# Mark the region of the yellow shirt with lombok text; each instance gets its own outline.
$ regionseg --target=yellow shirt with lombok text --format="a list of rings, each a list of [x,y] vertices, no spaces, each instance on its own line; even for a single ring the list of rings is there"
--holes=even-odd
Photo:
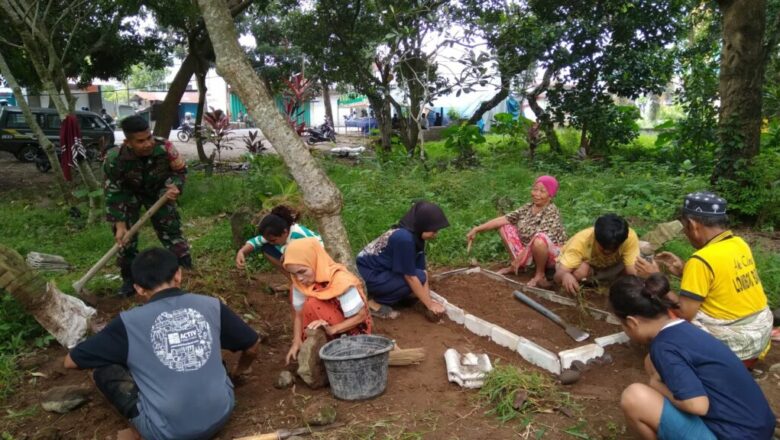
[[[750,247],[744,240],[736,236],[730,231],[725,231],[715,237],[702,248],[695,252],[684,266],[680,289],[680,295],[702,302],[700,310],[713,318],[725,320],[733,320],[745,317],[763,310],[767,305],[767,299],[761,283]]]
[[[639,241],[636,232],[630,228],[627,239],[623,242],[616,252],[608,254],[603,253],[600,247],[596,243],[594,227],[590,227],[579,232],[569,239],[562,249],[558,258],[557,262],[567,269],[575,269],[579,267],[581,263],[586,262],[592,267],[598,269],[604,269],[623,263],[625,267],[633,266],[639,254]]]

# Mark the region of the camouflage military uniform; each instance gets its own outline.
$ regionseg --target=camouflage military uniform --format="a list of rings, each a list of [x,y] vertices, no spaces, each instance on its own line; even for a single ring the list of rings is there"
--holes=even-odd
[[[141,207],[149,208],[167,191],[166,184],[173,184],[182,192],[187,172],[186,164],[170,141],[155,137],[155,144],[152,154],[146,157],[138,157],[125,144],[110,150],[107,154],[103,164],[105,178],[106,220],[112,223],[124,221],[129,229],[139,219]],[[180,217],[174,203],[167,203],[151,219],[152,224],[161,243],[178,257],[180,262],[186,261],[190,266],[189,246],[182,234]],[[118,262],[124,279],[131,278],[130,265],[137,254],[138,239],[136,234],[119,252]]]

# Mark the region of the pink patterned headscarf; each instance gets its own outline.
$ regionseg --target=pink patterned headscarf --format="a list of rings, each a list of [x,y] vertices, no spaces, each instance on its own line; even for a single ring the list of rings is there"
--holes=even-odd
[[[559,184],[557,180],[552,176],[544,175],[537,178],[534,184],[541,183],[546,189],[551,198],[555,196],[559,188]]]

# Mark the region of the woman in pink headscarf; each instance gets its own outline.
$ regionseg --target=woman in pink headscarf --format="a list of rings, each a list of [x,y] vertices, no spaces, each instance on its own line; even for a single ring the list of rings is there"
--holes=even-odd
[[[471,229],[467,235],[469,249],[478,232],[497,229],[511,257],[511,265],[499,272],[506,273],[512,271],[516,273],[522,268],[527,268],[532,261],[535,266],[535,275],[526,285],[545,287],[550,286],[545,277],[545,269],[554,268],[556,259],[560,251],[560,246],[566,242],[567,237],[561,222],[559,210],[552,201],[558,190],[559,184],[554,177],[545,175],[537,178],[531,190],[531,202],[506,215],[495,218]]]

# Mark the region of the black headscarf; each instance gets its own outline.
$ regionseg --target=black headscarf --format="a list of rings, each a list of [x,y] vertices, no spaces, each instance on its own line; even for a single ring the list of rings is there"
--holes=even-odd
[[[449,223],[442,209],[436,204],[425,201],[417,201],[411,208],[401,219],[396,226],[406,229],[412,232],[416,239],[416,246],[418,251],[423,250],[425,245],[424,241],[421,237],[423,232],[435,232],[440,230],[449,226]]]

